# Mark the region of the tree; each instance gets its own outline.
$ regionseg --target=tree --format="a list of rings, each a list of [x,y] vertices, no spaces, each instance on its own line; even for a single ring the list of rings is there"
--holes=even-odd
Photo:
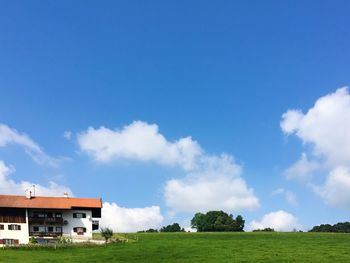
[[[162,227],[160,230],[160,232],[184,232],[184,229],[180,227],[181,226],[177,223],[174,223],[174,224]]]
[[[109,239],[113,236],[113,230],[107,227],[108,228],[101,228],[100,232],[101,232],[102,237],[106,238],[105,239],[106,244],[107,243]]]
[[[192,219],[191,222],[191,227],[197,229],[198,232],[202,232],[204,227],[204,225],[205,215],[201,213],[196,213]]]
[[[244,218],[240,215],[238,215],[235,220],[236,224],[237,230],[238,231],[242,232],[244,228],[245,222],[246,221],[242,219]]]
[[[232,215],[228,215],[228,214],[222,211],[210,211],[205,214],[200,213],[196,213],[192,219],[191,224],[192,228],[196,228],[198,232],[224,232],[243,231],[245,221],[241,215],[237,216],[235,220],[234,220]]]

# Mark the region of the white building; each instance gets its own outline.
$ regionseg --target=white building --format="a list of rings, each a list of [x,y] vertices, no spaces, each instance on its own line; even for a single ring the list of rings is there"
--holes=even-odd
[[[0,195],[0,246],[7,245],[27,244],[30,238],[34,237],[41,243],[55,242],[59,237],[65,237],[74,240],[88,240],[92,239],[92,231],[98,229],[100,223],[95,218],[101,218],[102,199],[92,198],[72,198],[67,195],[63,197],[42,197],[36,196],[34,197],[29,194],[28,196]]]

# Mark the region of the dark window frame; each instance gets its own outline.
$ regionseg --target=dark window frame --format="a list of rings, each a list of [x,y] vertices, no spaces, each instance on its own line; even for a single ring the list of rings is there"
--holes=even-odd
[[[75,212],[77,213],[73,213],[73,218],[86,218],[86,213],[80,212]]]
[[[74,227],[73,230],[73,232],[77,233],[79,235],[84,235],[85,232],[86,234],[86,228],[84,227]],[[82,230],[83,231],[78,231],[78,230]]]
[[[21,231],[21,225],[14,224],[10,224],[9,226],[8,224],[8,230]]]

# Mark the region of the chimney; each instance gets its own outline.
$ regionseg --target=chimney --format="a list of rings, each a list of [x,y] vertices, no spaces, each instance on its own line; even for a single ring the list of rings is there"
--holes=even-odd
[[[32,197],[32,192],[29,188],[25,190],[25,194],[27,199],[31,199]]]
[[[66,192],[62,195],[66,198],[68,198],[68,193]]]

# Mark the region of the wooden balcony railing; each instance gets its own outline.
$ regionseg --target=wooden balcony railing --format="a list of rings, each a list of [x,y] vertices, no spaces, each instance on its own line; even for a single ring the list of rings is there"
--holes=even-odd
[[[29,223],[44,224],[56,224],[63,225],[63,218],[54,217],[50,218],[42,217],[29,217]]]
[[[62,236],[62,232],[36,232],[30,231],[29,234],[29,236],[42,237],[57,237]]]

